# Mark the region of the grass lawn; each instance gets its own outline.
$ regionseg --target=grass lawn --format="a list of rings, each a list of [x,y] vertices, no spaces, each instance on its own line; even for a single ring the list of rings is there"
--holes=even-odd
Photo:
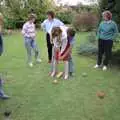
[[[5,48],[4,55],[0,59],[0,71],[2,75],[5,80],[4,88],[6,93],[11,96],[11,100],[4,101],[0,100],[0,120],[4,120],[3,113],[7,110],[12,111],[11,116],[12,120],[120,120],[120,72],[118,69],[114,68],[105,72],[101,70],[97,70],[93,69],[94,64],[95,66],[96,61],[92,59],[82,56],[78,56],[74,48],[74,59],[76,70],[75,77],[71,78],[68,82],[61,79],[59,80],[59,84],[55,85],[52,83],[53,79],[48,76],[49,71],[50,67],[47,63],[47,52],[46,47],[45,36],[43,32],[39,32],[37,39],[41,51],[42,63],[34,66],[33,68],[29,68],[26,64],[26,52],[24,47],[24,43],[22,37],[20,33],[16,33],[13,35],[4,38],[4,44]],[[84,39],[87,33],[81,33],[77,35],[77,39],[76,46],[78,46]],[[104,91],[106,95],[104,99],[99,99],[95,94],[100,91]],[[85,77],[82,76],[83,73],[87,73],[87,76]]]

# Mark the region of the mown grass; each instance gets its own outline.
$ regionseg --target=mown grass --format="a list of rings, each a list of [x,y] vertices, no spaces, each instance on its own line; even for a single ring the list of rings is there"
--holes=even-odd
[[[0,59],[0,71],[2,75],[5,80],[5,84],[4,86],[5,92],[11,96],[11,100],[4,101],[0,100],[0,120],[4,120],[3,113],[7,110],[12,111],[11,118],[13,120],[120,120],[120,88],[119,90],[120,84],[120,70],[113,68],[104,73],[101,69],[97,70],[93,69],[93,65],[97,62],[96,61],[87,57],[77,55],[76,48],[82,42],[84,42],[85,37],[88,33],[78,33],[77,38],[76,45],[73,56],[76,69],[75,76],[68,81],[65,81],[59,78],[59,84],[55,85],[52,83],[53,79],[48,76],[49,71],[50,67],[47,63],[47,54],[45,36],[43,32],[39,32],[37,37],[37,41],[41,51],[42,63],[40,64],[36,64],[32,69],[27,66],[26,61],[26,53],[23,40],[21,35],[19,32],[4,38],[4,50],[5,48],[4,54]],[[106,95],[104,99],[99,99],[95,94],[100,91],[104,91]],[[86,73],[88,75],[85,77],[83,77],[82,73]]]

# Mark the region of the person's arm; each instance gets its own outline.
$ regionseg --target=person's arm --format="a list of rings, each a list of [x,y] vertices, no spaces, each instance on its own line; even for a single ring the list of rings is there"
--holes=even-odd
[[[118,27],[116,23],[114,23],[114,38],[115,40],[119,32]]]
[[[22,30],[22,35],[25,36],[27,29],[26,23],[25,25],[24,23]]]
[[[64,23],[58,19],[57,18],[57,22],[58,26],[64,26]]]
[[[97,32],[97,38],[99,39],[100,38],[100,34],[101,30],[102,22],[101,22],[98,27]]]
[[[64,57],[63,55],[61,59],[64,59],[68,54],[72,53],[72,50],[75,43],[75,35],[70,41],[70,46],[64,55]]]
[[[70,46],[63,56],[61,56],[60,55],[59,60],[63,60],[69,53],[70,55],[70,53],[72,50],[72,46]]]

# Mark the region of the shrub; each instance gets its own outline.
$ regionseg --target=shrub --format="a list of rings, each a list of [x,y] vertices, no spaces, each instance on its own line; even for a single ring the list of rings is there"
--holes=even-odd
[[[14,19],[6,18],[4,22],[4,25],[5,29],[17,29],[22,28],[23,24],[27,21],[27,16],[26,18],[19,20],[21,19]],[[40,23],[44,21],[46,18],[47,17],[43,14],[37,16],[36,25],[37,28],[40,28]]]
[[[72,12],[68,11],[63,11],[65,12],[60,12],[56,13],[56,17],[58,18],[66,24],[71,24],[72,23],[74,14]]]
[[[98,20],[97,16],[92,13],[86,12],[85,13],[77,14],[74,19],[73,22],[73,26],[77,29],[75,30],[82,31],[89,31],[93,30],[96,26],[98,22]]]
[[[78,49],[78,53],[84,55],[88,55],[97,54],[98,48],[97,50],[97,45],[96,34],[95,33],[91,33],[87,36],[86,40],[87,41],[80,45],[80,47]]]
[[[46,13],[42,14],[39,14],[37,17],[37,18],[36,22],[40,24],[40,21],[42,23],[47,17]]]
[[[114,42],[113,51],[112,60],[112,64],[117,64],[118,65],[119,64],[120,66],[120,36],[118,36],[116,40],[116,42]]]
[[[6,18],[4,21],[4,28],[7,29],[11,29],[22,28],[23,23],[24,25],[25,20],[21,20],[17,19]]]
[[[17,21],[16,19],[15,24],[15,28],[19,28],[17,29],[21,28],[22,28],[22,27],[25,22],[25,20],[19,20]]]
[[[120,49],[114,52],[113,53],[112,60],[112,64],[117,64],[118,65],[119,64],[120,66]]]
[[[11,29],[15,28],[15,21],[11,19],[5,19],[4,23],[4,27],[7,29]]]

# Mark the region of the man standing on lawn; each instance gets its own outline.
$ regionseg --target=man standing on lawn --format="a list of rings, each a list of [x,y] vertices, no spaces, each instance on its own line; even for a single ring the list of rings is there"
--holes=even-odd
[[[0,14],[0,57],[2,54],[3,50],[3,46],[2,33],[3,19],[3,17],[1,13]],[[4,94],[2,87],[2,81],[0,77],[0,99],[8,99],[9,97],[8,96]]]
[[[52,57],[52,45],[50,41],[50,34],[53,27],[65,26],[64,25],[64,23],[59,20],[60,19],[55,18],[55,13],[52,11],[48,11],[47,14],[48,18],[45,20],[44,21],[41,25],[41,26],[46,33],[47,46],[48,50],[48,60],[49,58],[48,63],[51,63]]]

